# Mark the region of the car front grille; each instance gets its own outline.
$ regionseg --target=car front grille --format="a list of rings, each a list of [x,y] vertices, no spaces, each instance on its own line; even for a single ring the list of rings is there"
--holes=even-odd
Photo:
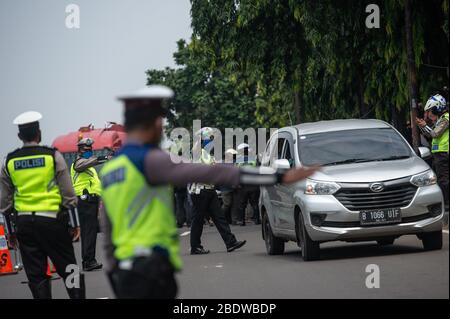
[[[406,184],[401,184],[386,186],[384,190],[378,193],[371,191],[368,186],[363,188],[359,187],[355,188],[345,187],[341,188],[334,196],[343,206],[352,211],[371,210],[387,208],[399,208],[407,206],[410,204],[418,188],[408,183]]]

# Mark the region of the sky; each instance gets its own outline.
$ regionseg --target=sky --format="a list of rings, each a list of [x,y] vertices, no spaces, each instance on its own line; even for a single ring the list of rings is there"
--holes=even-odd
[[[12,123],[13,119],[22,112],[33,110],[43,113],[41,124],[44,144],[50,145],[55,137],[91,123],[96,127],[103,127],[107,121],[121,122],[122,111],[121,104],[115,99],[118,95],[138,89],[146,85],[145,70],[150,69],[161,69],[168,66],[174,67],[173,54],[176,49],[176,41],[182,38],[188,40],[191,34],[190,19],[190,0],[0,0],[0,156],[4,157],[10,151],[22,145],[17,137],[17,128]],[[66,28],[66,6],[76,4],[80,11],[80,28]]]

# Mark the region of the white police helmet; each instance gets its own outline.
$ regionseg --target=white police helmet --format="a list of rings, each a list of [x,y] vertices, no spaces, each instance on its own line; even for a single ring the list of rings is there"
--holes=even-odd
[[[441,95],[440,94],[436,94],[436,95],[431,96],[428,100],[425,106],[424,111],[430,111],[434,108],[436,112],[439,113],[443,112],[446,108],[447,106],[445,98]]]
[[[34,111],[29,111],[21,114],[14,119],[13,124],[16,125],[21,126],[37,122],[42,119],[42,117],[41,113]]]

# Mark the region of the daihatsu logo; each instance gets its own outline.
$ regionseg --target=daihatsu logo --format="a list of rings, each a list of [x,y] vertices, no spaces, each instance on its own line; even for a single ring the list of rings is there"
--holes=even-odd
[[[384,189],[384,185],[381,183],[374,183],[369,186],[369,187],[372,192],[378,192],[376,193],[383,191]]]

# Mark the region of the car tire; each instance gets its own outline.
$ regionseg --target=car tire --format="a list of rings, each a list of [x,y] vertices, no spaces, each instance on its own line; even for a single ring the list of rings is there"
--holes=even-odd
[[[391,245],[395,242],[395,238],[382,238],[384,239],[377,240],[378,245],[382,246],[386,246]]]
[[[303,218],[301,213],[299,213],[298,228],[299,245],[301,248],[302,253],[302,257],[304,261],[312,261],[320,259],[320,243],[312,240],[309,235],[304,224]]]
[[[421,238],[423,245],[425,251],[438,250],[442,249],[443,243],[443,239],[442,230],[440,231],[433,232],[422,234]]]
[[[265,244],[267,253],[270,255],[280,255],[284,253],[285,247],[285,242],[281,239],[275,236],[272,231],[269,220],[266,214],[264,214],[262,220],[262,224],[264,235]]]

